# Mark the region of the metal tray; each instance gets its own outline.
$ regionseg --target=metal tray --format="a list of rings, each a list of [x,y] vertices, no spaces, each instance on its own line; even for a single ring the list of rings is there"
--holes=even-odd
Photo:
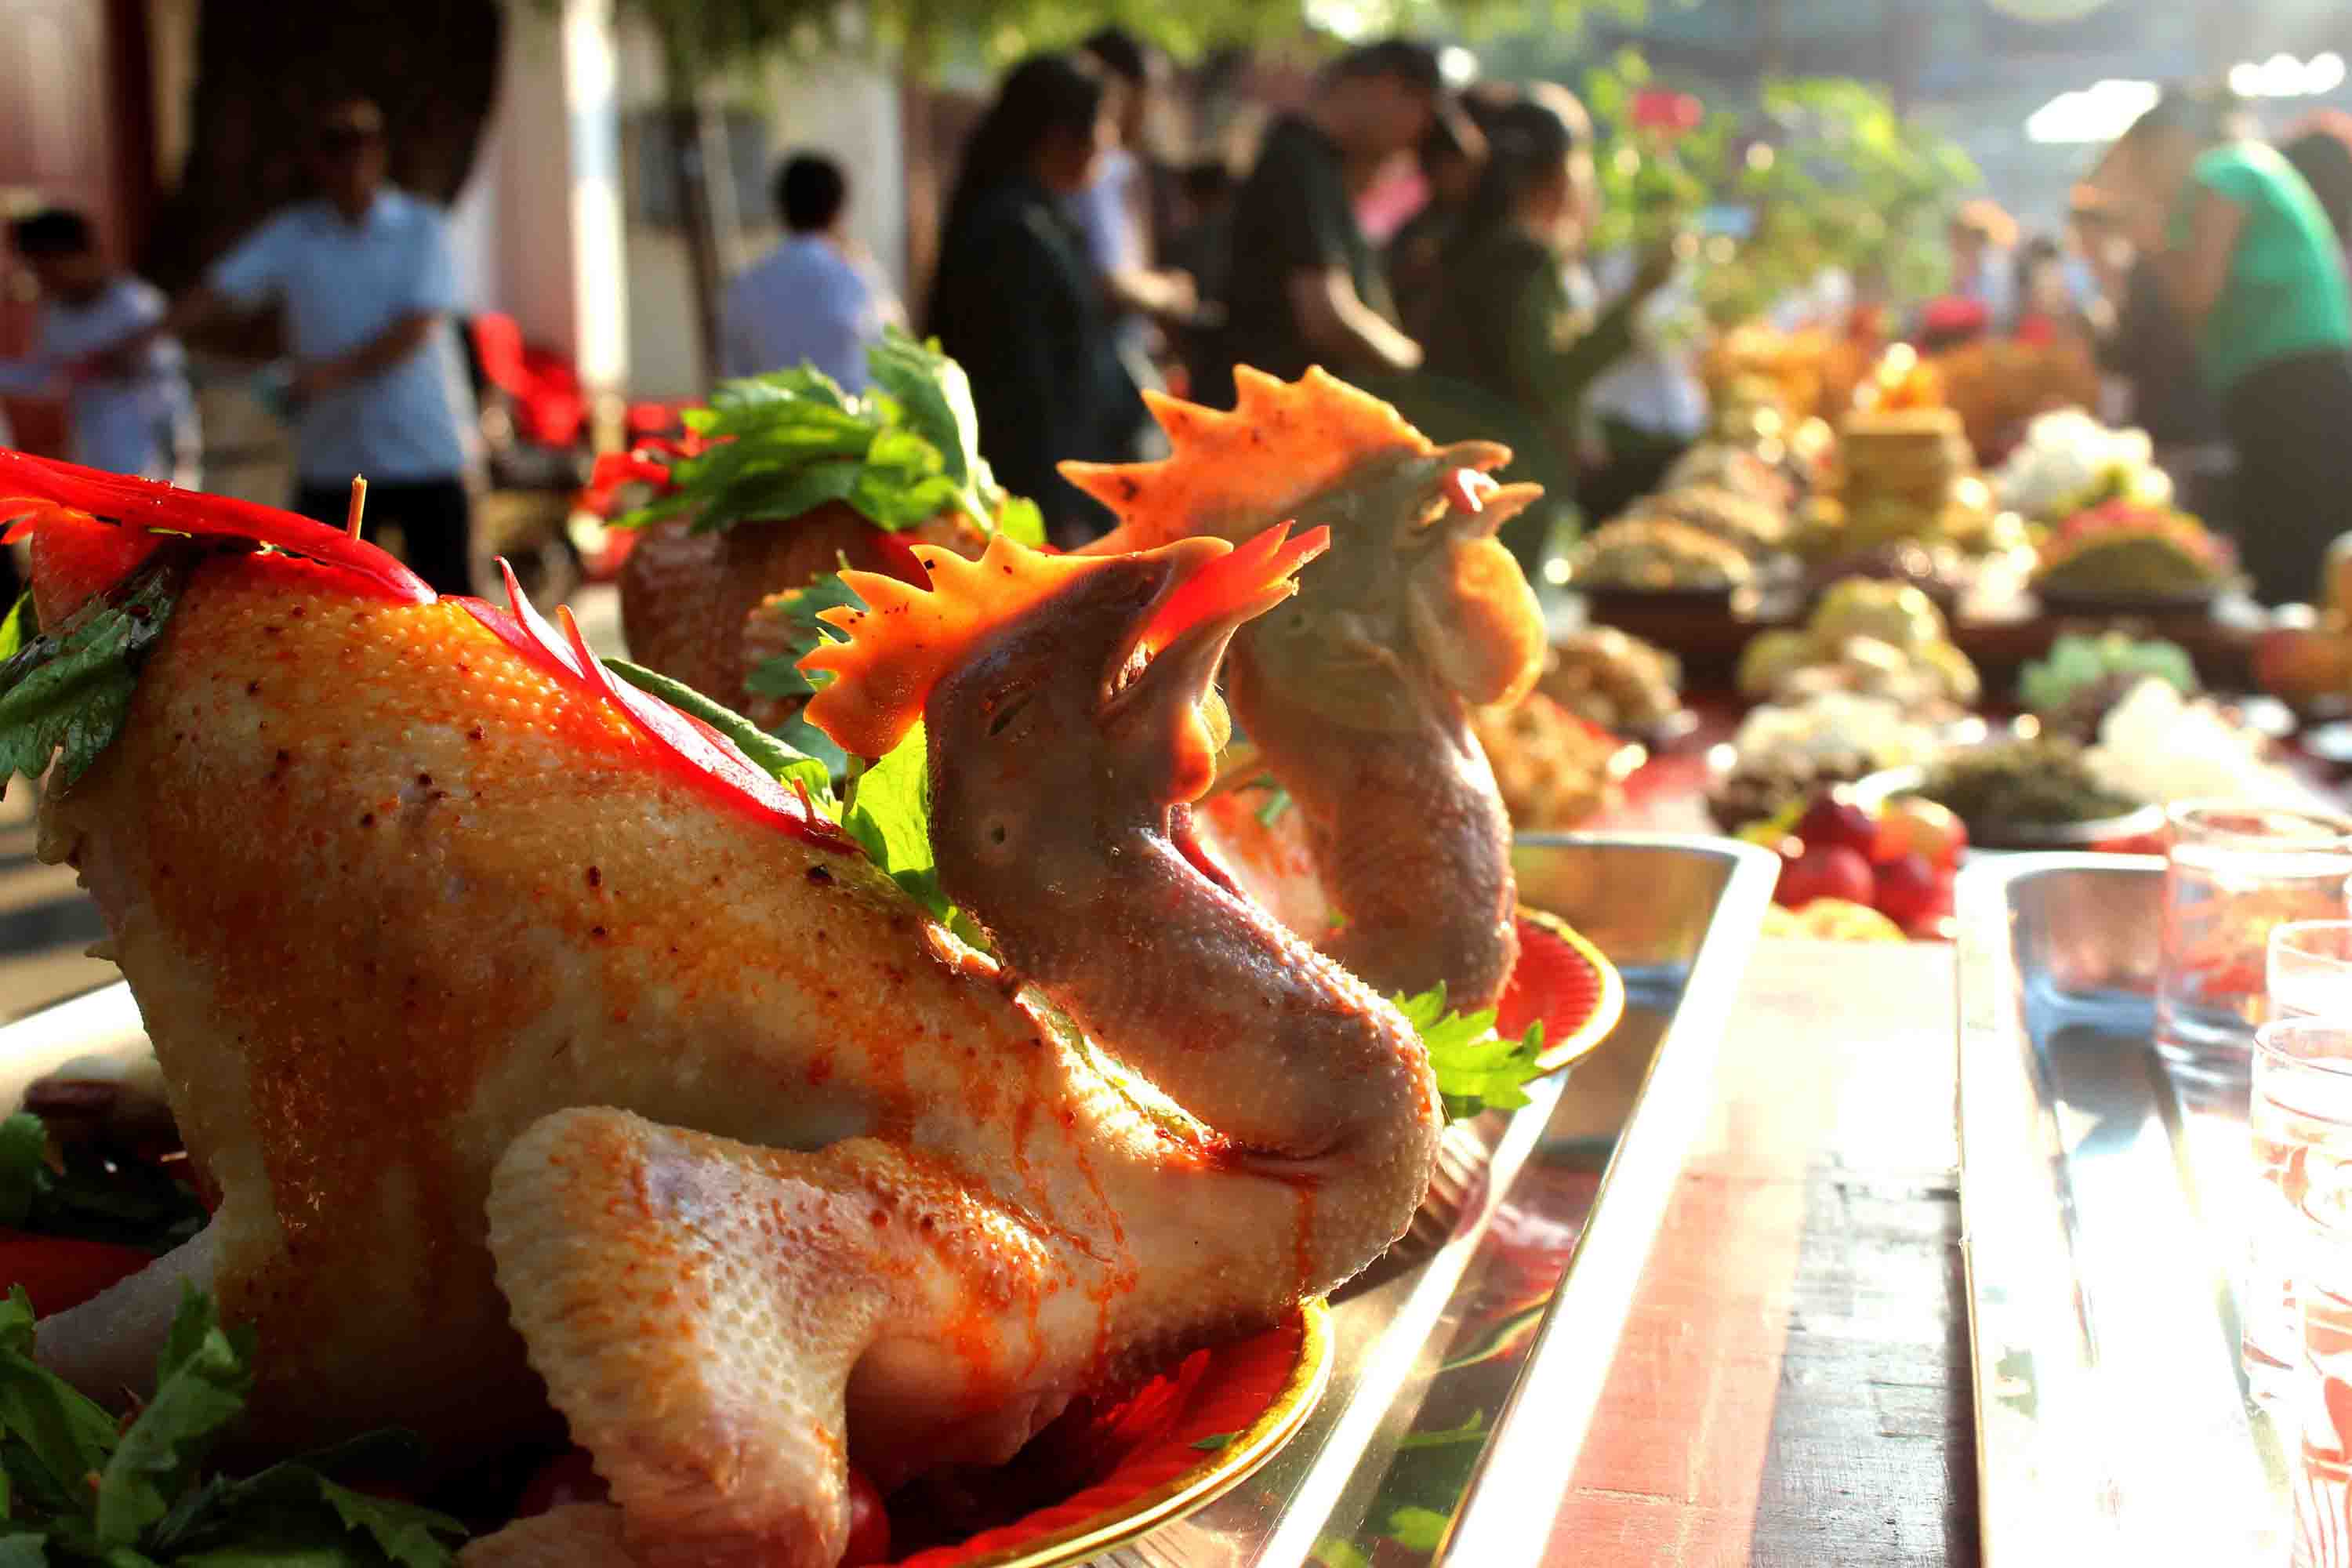
[[[2239,1366],[2238,1264],[2245,1241],[2239,1213],[2252,1183],[2244,1094],[2176,1082],[2150,1047],[2162,864],[2154,858],[2049,854],[2004,857],[1970,867],[1959,878],[1959,1093],[1965,1254],[1970,1298],[1983,1557],[1990,1568],[2069,1562],[2285,1563],[2289,1526],[2287,1474],[2277,1431],[2250,1397]]]
[[[1570,836],[1524,838],[1515,854],[1522,903],[1567,919],[1614,962],[1627,984],[1627,1007],[1616,1030],[1570,1072],[1532,1085],[1530,1105],[1460,1129],[1448,1153],[1475,1173],[1447,1230],[1410,1259],[1375,1268],[1339,1295],[1329,1316],[1337,1352],[1328,1391],[1295,1438],[1266,1465],[1217,1500],[1095,1560],[1132,1568],[1363,1563],[1533,1564],[1539,1562],[1672,1184],[1706,1110],[1712,1064],[1778,871],[1775,857],[1752,847],[1696,837]],[[128,987],[116,984],[0,1028],[0,1091],[14,1099],[26,1080],[72,1055],[138,1046],[143,1039]]]

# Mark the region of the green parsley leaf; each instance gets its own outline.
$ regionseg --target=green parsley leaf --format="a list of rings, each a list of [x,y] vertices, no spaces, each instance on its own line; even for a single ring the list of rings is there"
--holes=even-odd
[[[186,574],[187,553],[177,548],[160,551],[149,563],[105,595],[84,607],[53,634],[44,633],[0,665],[0,792],[11,774],[37,779],[56,757],[60,779],[67,786],[77,781],[119,731],[134,691],[136,668],[166,625]]]
[[[467,1532],[462,1522],[429,1510],[352,1490],[320,1477],[317,1484],[320,1497],[334,1511],[347,1531],[364,1532],[385,1556],[404,1568],[441,1568],[454,1559],[440,1537],[462,1540]]]
[[[1387,1519],[1387,1536],[1410,1551],[1420,1552],[1434,1552],[1442,1544],[1452,1521],[1450,1516],[1433,1510],[1414,1506],[1395,1509]]]
[[[20,595],[4,621],[0,621],[0,662],[14,658],[21,649],[28,635],[37,635],[37,616],[31,592],[27,590]]]
[[[48,1174],[47,1129],[39,1117],[20,1110],[0,1121],[0,1226],[25,1230],[44,1178]]]
[[[45,1236],[99,1241],[140,1247],[161,1255],[194,1237],[207,1223],[207,1215],[195,1195],[162,1168],[141,1160],[115,1161],[96,1146],[67,1147],[59,1165],[50,1163],[46,1128],[38,1116],[20,1111],[0,1121],[0,1225]]]
[[[843,825],[866,850],[869,858],[940,922],[950,923],[954,910],[940,886],[929,835],[929,784],[927,742],[924,726],[919,721],[898,745],[872,767],[856,776]]]
[[[844,634],[816,617],[819,611],[837,606],[864,610],[864,603],[835,571],[784,596],[789,636],[786,651],[760,664],[747,677],[747,689],[757,695],[804,700],[819,689],[797,662],[824,641],[840,640]],[[824,763],[836,780],[845,779],[851,771],[847,754],[832,738],[796,712],[773,731],[779,739],[800,752]]]
[[[830,502],[844,502],[883,529],[900,531],[948,513],[961,513],[983,529],[1004,528],[1024,542],[1042,542],[1042,522],[1035,507],[1006,498],[978,450],[978,418],[967,376],[936,347],[894,332],[867,350],[875,390],[855,398],[808,366],[720,384],[705,408],[687,411],[687,426],[713,444],[670,465],[671,487],[646,505],[614,521],[627,528],[689,515],[695,532],[720,530],[746,521],[789,520]]]
[[[811,802],[830,816],[836,812],[833,793],[833,773],[824,762],[803,753],[779,739],[759,730],[753,723],[681,683],[625,660],[607,658],[603,663],[619,678],[709,725],[736,745],[753,764],[771,774],[789,790],[797,785],[804,788]]]
[[[156,1393],[124,1434],[101,1474],[95,1504],[99,1539],[110,1546],[133,1546],[145,1528],[163,1519],[194,1479],[196,1467],[219,1433],[242,1412],[253,1381],[251,1331],[225,1331],[211,1300],[191,1286],[184,1288],[182,1302],[159,1358]]]
[[[1468,1016],[1448,1011],[1443,984],[1417,996],[1391,998],[1423,1037],[1449,1118],[1461,1121],[1489,1109],[1516,1109],[1530,1102],[1522,1086],[1541,1074],[1542,1024],[1531,1024],[1523,1038],[1514,1041],[1499,1036],[1495,1029],[1496,1013],[1492,1007]]]
[[[1219,1451],[1230,1446],[1239,1434],[1228,1432],[1211,1435],[1196,1440],[1189,1445],[1192,1448],[1206,1452]]]
[[[117,1443],[116,1422],[107,1412],[32,1360],[34,1313],[23,1287],[12,1287],[5,1303],[0,1303],[0,1430],[8,1439],[0,1448],[10,1479],[12,1494],[55,1508],[80,1498],[82,1510],[88,1509],[86,1478],[102,1472]]]

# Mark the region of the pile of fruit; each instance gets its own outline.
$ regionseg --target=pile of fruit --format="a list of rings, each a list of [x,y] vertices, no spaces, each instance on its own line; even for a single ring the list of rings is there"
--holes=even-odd
[[[2352,698],[2352,532],[2333,541],[2323,561],[2318,615],[2313,626],[2273,627],[2258,636],[2252,655],[2255,677],[2261,688],[2292,705],[2307,709]]]
[[[1957,816],[1939,805],[1916,798],[1895,797],[1874,813],[1844,787],[1832,787],[1767,821],[1744,828],[1740,837],[1774,849],[1782,859],[1773,903],[1798,915],[1797,922],[1774,922],[1785,933],[1834,938],[1939,939],[1948,934],[1953,876],[1969,837]]]
[[[1585,541],[1571,567],[1571,584],[1580,589],[1610,589],[1651,592],[1673,590],[1728,592],[1748,583],[1755,572],[1747,552],[1689,525],[1667,521],[1633,517],[1601,527]]]
[[[1622,783],[1647,753],[1567,710],[1538,689],[1515,705],[1473,710],[1471,724],[1491,767],[1514,828],[1521,832],[1557,831],[1576,827],[1618,800]]]
[[[2081,408],[2065,408],[2033,418],[2023,439],[1991,478],[1999,503],[2032,522],[2053,524],[2116,499],[2160,508],[2173,500],[2173,481],[2154,463],[2152,443],[2145,430],[2108,427]]]
[[[2116,499],[2078,512],[2051,532],[2041,545],[2033,583],[2038,591],[2056,590],[2076,596],[2135,597],[2184,595],[2219,591],[2235,574],[2235,554],[2229,542],[2208,531],[2196,518],[2168,507]]]
[[[1973,664],[1950,639],[1948,625],[1931,597],[1917,585],[1858,577],[1834,584],[1822,595],[1802,628],[1769,630],[1752,638],[1742,651],[1736,678],[1740,694],[1751,700],[1791,701],[1832,689],[1886,699],[1910,713],[1930,718],[1955,717],[1980,697],[1981,682]]]

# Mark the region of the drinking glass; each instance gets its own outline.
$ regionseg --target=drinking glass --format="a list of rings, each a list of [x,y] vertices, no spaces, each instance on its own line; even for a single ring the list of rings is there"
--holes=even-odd
[[[2267,1017],[2265,952],[2270,931],[2290,921],[2346,918],[2347,879],[2352,879],[2352,820],[2328,814],[2211,802],[2184,802],[2168,808],[2169,842],[2164,882],[2155,1044],[2177,1074],[2243,1082],[2249,1073],[2254,1029]]]
[[[2294,1445],[2292,1488],[2294,1517],[2293,1568],[2352,1568],[2352,1215],[2344,1188],[2309,1192],[2299,1207],[2295,1274],[2300,1331],[2290,1430]]]
[[[2273,929],[2268,944],[2267,997],[2270,1017],[2325,1016],[2352,1023],[2352,919],[2295,921]]]
[[[2284,1395],[2294,1380],[2299,1340],[2295,1284],[2305,1205],[2315,1192],[2327,1195],[2352,1184],[2352,1012],[2326,1017],[2275,1018],[2258,1031],[2253,1055],[2249,1114],[2255,1184],[2245,1215],[2245,1270],[2240,1293],[2242,1361],[2251,1393],[2266,1405]],[[2283,926],[2271,940],[2271,966],[2275,975],[2283,954],[2308,931]],[[2352,923],[2333,921],[2349,934]]]

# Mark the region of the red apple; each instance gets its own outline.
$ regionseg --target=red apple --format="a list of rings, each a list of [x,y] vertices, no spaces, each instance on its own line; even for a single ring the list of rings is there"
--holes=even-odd
[[[1875,867],[1875,908],[1906,930],[1913,930],[1929,916],[1944,894],[1943,878],[1925,856],[1912,850]]]
[[[1776,902],[1795,910],[1817,899],[1832,898],[1867,906],[1874,906],[1874,884],[1871,866],[1861,853],[1842,844],[1809,844],[1793,861],[1785,861],[1775,894]]]
[[[1841,789],[1829,791],[1816,797],[1793,829],[1807,848],[1830,846],[1845,847],[1866,858],[1871,854],[1879,836],[1879,824],[1872,814],[1854,802],[1850,794]]]
[[[1874,863],[1885,864],[1910,852],[1919,854],[1934,867],[1947,870],[1953,868],[1968,841],[1965,826],[1955,814],[1938,803],[1914,796],[1902,796],[1890,801],[1882,812],[1872,858]]]

